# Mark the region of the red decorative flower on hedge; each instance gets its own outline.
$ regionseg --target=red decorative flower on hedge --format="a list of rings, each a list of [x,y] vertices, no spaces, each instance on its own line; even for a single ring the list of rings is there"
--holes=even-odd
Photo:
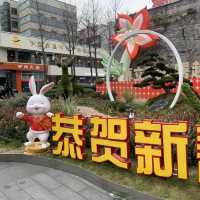
[[[143,30],[148,29],[149,25],[149,14],[147,9],[145,8],[144,8],[133,17],[128,16],[130,15],[122,14],[118,14],[118,19],[119,29],[120,29],[117,35],[114,35],[112,38],[113,41],[120,42],[124,38],[125,34],[129,32],[129,31],[138,30]],[[139,53],[139,51],[141,47],[145,48],[149,47],[154,46],[157,39],[157,36],[149,34],[140,34],[136,36],[129,39],[124,42],[124,44],[127,50],[129,55],[132,60],[136,59]]]

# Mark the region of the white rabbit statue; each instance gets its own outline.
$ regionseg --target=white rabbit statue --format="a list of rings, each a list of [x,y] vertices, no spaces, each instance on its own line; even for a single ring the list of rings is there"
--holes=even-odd
[[[25,114],[21,112],[16,112],[16,117],[27,122],[30,126],[29,131],[27,135],[28,142],[25,143],[25,147],[33,143],[36,138],[42,143],[42,148],[46,148],[48,145],[47,140],[48,142],[49,132],[51,128],[51,118],[53,115],[53,113],[50,113],[50,103],[47,97],[43,95],[52,88],[54,87],[54,83],[52,82],[43,86],[40,90],[40,94],[37,94],[35,81],[34,76],[31,76],[30,80],[29,81],[29,87],[32,94],[27,103],[26,108],[28,114]]]

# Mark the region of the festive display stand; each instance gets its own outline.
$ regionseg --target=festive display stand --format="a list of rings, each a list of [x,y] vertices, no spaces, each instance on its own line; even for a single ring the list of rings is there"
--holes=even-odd
[[[111,89],[113,91],[115,91],[118,97],[122,97],[124,94],[124,93],[128,91],[131,94],[137,99],[141,99],[146,100],[153,98],[160,95],[164,93],[164,90],[162,89],[154,89],[151,87],[143,87],[145,88],[134,87],[134,84],[141,82],[139,81],[123,81],[119,82],[115,81],[110,83]],[[193,89],[200,95],[200,78],[192,78],[191,80],[193,85]],[[107,90],[106,88],[106,84],[104,83],[100,84],[96,84],[96,92],[98,93],[105,94]],[[172,90],[172,92],[175,92],[175,90]]]
[[[43,147],[43,143],[39,142],[33,142],[33,143],[29,145],[24,147],[24,154],[27,155],[39,155],[43,153],[47,152],[50,146],[50,143],[47,143],[46,147]]]

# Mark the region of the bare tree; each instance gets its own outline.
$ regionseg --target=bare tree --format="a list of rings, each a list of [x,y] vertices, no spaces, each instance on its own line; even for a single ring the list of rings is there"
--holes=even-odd
[[[112,44],[112,35],[114,34],[115,30],[115,20],[114,22],[113,18],[111,18],[109,10],[107,10],[107,12],[105,16],[105,27],[104,29],[106,30],[102,31],[102,35],[101,33],[102,36],[105,40],[107,44],[107,48],[105,49],[108,49],[109,55],[111,55],[113,45]]]
[[[124,2],[121,0],[110,0],[109,3],[109,5],[105,11],[104,18],[105,16],[106,31],[102,32],[104,33],[102,34],[106,41],[107,41],[109,54],[111,55],[112,49],[113,48],[112,41],[111,39],[113,34],[117,31],[117,15],[119,11],[119,10],[123,4],[122,2]]]
[[[99,8],[100,8],[99,5],[96,0],[91,0],[92,8],[92,28],[91,26],[92,30],[92,40],[93,40],[92,42],[94,50],[94,62],[96,78],[98,77],[98,73],[97,58],[97,52],[98,40],[97,36],[98,38],[98,34],[99,20],[99,13],[100,15]]]
[[[44,65],[48,64],[47,63],[46,56],[45,48],[45,44],[47,40],[45,37],[44,32],[44,27],[43,29],[44,23],[44,17],[40,10],[39,4],[38,0],[35,0],[36,11],[36,15],[38,24],[38,29],[40,38],[41,46],[40,44],[42,55],[42,60]]]
[[[77,45],[78,36],[78,32],[77,30],[80,23],[78,19],[77,20],[77,15],[76,11],[74,12],[69,12],[67,1],[66,0],[65,9],[63,13],[63,23],[65,31],[64,34],[64,39],[66,43],[66,49],[68,49],[69,53],[69,54],[74,56],[76,47]],[[76,73],[75,69],[75,65],[74,62],[72,66],[71,64],[72,69],[71,67],[72,74],[75,78]]]
[[[97,56],[98,40],[99,40],[98,35],[98,31],[101,20],[100,20],[102,15],[101,14],[101,10],[99,2],[96,0],[89,0],[86,2],[88,3],[83,6],[82,19],[81,23],[83,27],[84,27],[86,31],[87,37],[86,45],[88,46],[89,60],[90,69],[91,73],[91,78],[92,76],[92,65],[96,66],[95,67],[95,69],[96,79],[98,76]],[[92,59],[92,58],[92,53],[94,56],[94,59]]]
[[[112,22],[114,19],[115,25],[115,32],[117,29],[117,18],[118,16],[117,15],[119,11],[119,10],[122,6],[123,5],[123,1],[121,0],[111,0],[110,3],[110,9]]]
[[[91,31],[90,16],[86,10],[84,8],[87,8],[88,11],[88,7],[85,7],[84,5],[83,10],[81,23],[83,29],[79,31],[79,41],[80,43],[80,40],[82,44],[86,44],[88,48],[89,59],[88,60],[88,64],[90,68],[91,79],[93,77],[92,68],[93,68],[92,65],[92,45],[90,37],[91,39]],[[84,41],[81,41],[82,39]]]

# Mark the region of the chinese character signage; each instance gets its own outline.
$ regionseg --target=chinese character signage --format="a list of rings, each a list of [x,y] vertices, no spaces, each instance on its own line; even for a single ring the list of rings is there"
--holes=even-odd
[[[1,32],[0,30],[0,46],[3,48],[12,48],[17,49],[30,50],[40,52],[42,51],[42,46],[41,41],[39,38],[33,37],[28,37],[17,33],[13,33]],[[69,53],[68,44],[64,44],[63,42],[56,40],[46,40],[44,44],[45,52],[50,53],[63,54],[68,55]],[[77,47],[75,50],[75,55],[88,56],[88,54],[84,46],[78,46]],[[99,49],[97,49],[97,57],[99,57],[100,56],[99,51]]]
[[[63,116],[62,114],[57,114],[55,116],[52,120],[53,124],[52,131],[56,132],[55,133],[53,137],[53,141],[58,143],[57,144],[57,148],[53,150],[53,154],[56,155],[61,155],[65,157],[70,157],[74,159],[83,160],[85,155],[85,131],[83,127],[85,121],[82,117],[78,116],[70,117]]]
[[[127,119],[108,119],[96,117],[91,119],[91,126],[92,124],[93,128],[91,131],[91,143],[92,159],[94,162],[101,163],[108,161],[112,162],[115,165],[121,168],[128,169],[130,168],[130,147],[129,149],[130,141],[130,137],[128,129],[128,123]]]
[[[2,69],[9,70],[24,71],[37,71],[42,72],[46,71],[46,66],[41,64],[37,64],[23,63],[10,63],[6,62],[8,63],[0,63],[0,68]]]
[[[168,178],[175,175],[180,179],[187,180],[189,176],[188,171],[188,162],[187,158],[189,141],[188,134],[188,123],[185,121],[180,121],[176,123],[165,123],[151,120],[135,121],[131,123],[127,118],[113,118],[93,117],[90,119],[89,130],[91,157],[91,161],[98,163],[110,162],[117,167],[128,170],[135,165],[137,174],[150,176],[151,174],[159,177]],[[80,116],[75,116],[69,117],[59,113],[52,118],[53,144],[53,153],[54,155],[66,157],[79,160],[84,160],[86,157],[86,133],[85,129],[88,124],[86,119]],[[198,181],[200,184],[200,125],[196,125],[196,148],[199,174]],[[131,161],[131,148],[134,148],[135,155],[133,155],[136,161],[136,164]],[[129,145],[134,142],[134,146]],[[132,132],[129,130],[135,130]]]
[[[188,144],[187,131],[187,122],[181,122],[174,124],[159,123],[155,123],[150,121],[143,121],[141,122],[135,122],[135,152],[137,160],[138,165],[137,166],[137,173],[140,174],[150,175],[154,175],[167,178],[172,176],[176,170],[178,178],[183,179],[188,179],[187,160],[187,148]]]

